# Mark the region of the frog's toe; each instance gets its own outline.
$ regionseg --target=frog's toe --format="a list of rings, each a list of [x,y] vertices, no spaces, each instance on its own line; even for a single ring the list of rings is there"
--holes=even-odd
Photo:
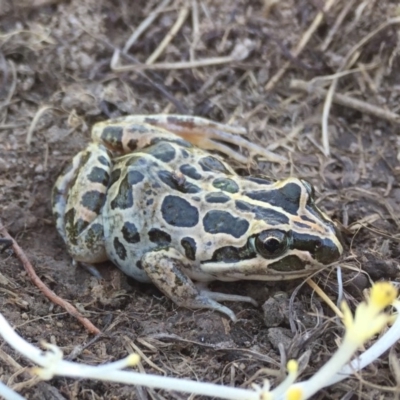
[[[237,318],[233,311],[229,308],[219,303],[213,299],[211,299],[208,295],[204,295],[202,292],[196,299],[197,306],[193,306],[189,308],[205,308],[214,310],[226,315],[227,316],[233,321],[231,322],[237,322]]]
[[[79,262],[75,260],[73,260],[72,263],[74,267],[81,266],[88,272],[93,276],[98,279],[102,281],[103,277],[100,272],[94,265],[87,263],[83,262]]]
[[[81,262],[80,265],[81,265],[93,276],[99,280],[102,280],[103,278],[103,277],[100,272],[95,266],[90,264],[84,263]]]
[[[258,303],[252,298],[253,297],[230,294],[208,291],[210,290],[203,290],[205,289],[201,290],[201,294],[203,294],[207,295],[207,297],[216,301],[224,301],[241,302],[245,302],[250,303],[256,307],[258,306]]]

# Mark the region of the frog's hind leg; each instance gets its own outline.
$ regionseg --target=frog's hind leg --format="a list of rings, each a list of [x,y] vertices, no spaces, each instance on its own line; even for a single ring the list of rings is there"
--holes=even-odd
[[[239,127],[235,127],[218,123],[199,117],[176,115],[141,115],[127,116],[98,123],[93,127],[92,140],[102,142],[114,150],[125,153],[148,146],[154,138],[158,140],[164,137],[168,139],[173,134],[179,136],[202,149],[219,151],[241,163],[246,163],[249,159],[233,149],[224,143],[234,145],[247,150],[250,156],[259,155],[272,162],[286,162],[286,159],[271,152],[247,140],[240,135],[246,135],[246,129]]]
[[[57,229],[67,245],[68,251],[75,261],[90,263],[95,263],[107,260],[104,244],[104,232],[101,212],[106,198],[106,193],[109,183],[112,164],[110,154],[104,146],[97,144],[90,144],[87,148],[76,155],[65,171],[57,180],[53,190],[52,200]]]

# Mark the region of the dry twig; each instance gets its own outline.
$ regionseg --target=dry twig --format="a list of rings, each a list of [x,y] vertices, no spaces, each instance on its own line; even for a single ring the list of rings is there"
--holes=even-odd
[[[337,72],[338,73],[342,72],[346,68],[350,68],[357,60],[360,55],[356,53],[377,34],[388,27],[396,24],[400,23],[400,17],[390,19],[382,24],[377,28],[364,37],[354,46],[350,50],[344,59],[342,63]],[[326,96],[323,109],[322,122],[322,138],[324,149],[325,154],[329,156],[330,150],[329,151],[328,128],[328,119],[332,102],[335,96],[335,92],[338,82],[338,77],[333,80],[327,92],[326,91]],[[396,117],[397,121],[394,122],[399,122],[398,117]],[[337,97],[335,101],[337,102]]]
[[[29,127],[26,139],[26,143],[29,147],[30,145],[32,140],[33,134],[35,130],[37,124],[42,115],[47,111],[52,109],[54,107],[48,106],[43,106],[37,111],[34,117],[31,122],[30,127]]]
[[[353,10],[356,0],[351,0],[345,4],[342,10],[339,14],[334,24],[326,36],[326,37],[323,43],[321,44],[320,49],[323,52],[325,52],[329,46],[334,37],[337,33],[344,20],[351,10]]]
[[[318,12],[318,13],[313,22],[308,29],[303,35],[300,41],[292,53],[293,57],[298,57],[309,41],[316,30],[319,26],[323,20],[324,15],[328,12],[335,2],[335,0],[327,0],[324,7],[322,11]],[[291,64],[291,61],[287,61],[268,82],[265,87],[265,90],[268,91],[272,90],[284,74]]]
[[[363,101],[358,99],[353,98],[349,96],[341,94],[333,94],[332,100],[336,103],[359,111],[363,113],[372,115],[376,117],[381,118],[393,123],[400,123],[400,115]],[[290,88],[297,89],[322,96],[326,96],[328,92],[327,90],[317,87],[311,85],[307,82],[301,81],[302,80],[293,79],[290,84]]]
[[[88,319],[84,317],[79,313],[77,309],[68,302],[58,296],[46,286],[44,282],[38,277],[32,265],[22,249],[17,243],[11,236],[6,229],[0,219],[0,233],[4,238],[12,241],[13,250],[19,259],[22,263],[31,280],[39,289],[49,300],[65,309],[69,314],[78,319],[81,324],[92,334],[101,334],[100,330],[91,323]]]
[[[148,58],[145,63],[146,65],[150,65],[154,63],[159,57],[178,32],[187,18],[189,11],[189,5],[185,5],[180,11],[177,19],[174,25],[173,25],[160,44],[155,50]]]
[[[312,278],[308,278],[306,282],[325,302],[335,313],[337,315],[341,318],[343,318],[343,314],[341,311],[333,302],[321,288],[316,284]]]
[[[122,66],[118,65],[119,58],[120,52],[116,51],[113,56],[110,66],[113,71],[118,72],[136,71],[151,70],[166,70],[187,69],[205,67],[215,65],[227,64],[233,62],[238,61],[237,57],[230,55],[231,56],[214,57],[198,60],[190,61],[172,62],[168,62],[152,64],[142,64],[140,63],[136,64],[124,65]]]
[[[127,41],[123,49],[123,52],[127,53],[132,46],[142,34],[152,23],[163,10],[167,7],[171,0],[165,0],[160,3],[156,9],[149,13],[147,17],[142,21]]]

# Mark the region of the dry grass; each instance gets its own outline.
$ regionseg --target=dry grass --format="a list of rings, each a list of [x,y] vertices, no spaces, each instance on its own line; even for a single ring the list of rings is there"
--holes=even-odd
[[[398,5],[388,0],[376,1],[258,1],[186,0],[118,2],[87,0],[56,1],[42,0],[33,2],[0,0],[0,217],[25,251],[40,278],[56,293],[69,301],[104,332],[94,340],[71,316],[46,300],[30,281],[15,257],[6,249],[0,256],[0,302],[3,315],[32,343],[42,339],[58,344],[70,358],[96,364],[120,358],[133,350],[143,353],[143,371],[242,386],[262,382],[274,368],[277,382],[285,359],[312,351],[305,373],[312,374],[336,347],[335,340],[342,333],[331,311],[305,286],[295,290],[299,281],[269,284],[248,282],[232,284],[215,283],[214,288],[240,294],[254,293],[261,304],[272,295],[278,312],[278,327],[268,325],[259,309],[240,304],[232,306],[241,321],[233,325],[218,314],[178,309],[153,287],[132,282],[108,265],[103,268],[104,281],[100,283],[83,271],[71,267],[63,245],[54,228],[49,202],[51,187],[63,164],[89,140],[89,127],[96,121],[125,114],[170,112],[196,115],[248,127],[249,138],[290,161],[284,165],[264,162],[240,168],[242,172],[263,173],[277,178],[293,175],[309,179],[319,191],[319,205],[344,225],[347,246],[343,284],[344,296],[355,305],[371,280],[398,278],[400,189],[398,183],[399,173],[400,53]],[[38,384],[28,378],[26,362],[4,345],[0,352],[0,379],[19,389],[28,399],[109,399],[185,398],[180,395],[102,383],[58,379]],[[348,392],[362,399],[395,398],[396,373],[386,357],[359,376],[324,392],[319,398],[338,398]],[[314,278],[335,303],[338,289],[334,271],[325,271]],[[285,342],[285,349],[280,353],[277,342]]]

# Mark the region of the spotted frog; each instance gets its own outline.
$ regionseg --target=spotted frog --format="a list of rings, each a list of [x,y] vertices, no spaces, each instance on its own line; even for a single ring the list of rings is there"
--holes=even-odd
[[[255,176],[239,176],[221,157],[205,150],[216,150],[240,162],[246,162],[247,158],[225,143],[244,149],[252,156],[256,154],[271,158],[268,151],[248,141],[240,135],[246,133],[244,129],[216,123],[202,118],[176,115],[151,115],[147,116],[128,116],[97,123],[92,129],[92,142],[76,156],[56,182],[53,193],[53,207],[57,228],[65,242],[69,253],[75,261],[92,264],[110,260],[125,273],[141,282],[151,282],[178,305],[194,309],[213,309],[223,313],[235,321],[235,313],[219,301],[244,301],[255,303],[250,297],[218,293],[207,290],[205,284],[213,280],[227,281],[246,280],[276,281],[302,277],[338,259],[343,251],[335,225],[330,218],[315,205],[313,187],[306,181],[294,178],[277,181]]]

